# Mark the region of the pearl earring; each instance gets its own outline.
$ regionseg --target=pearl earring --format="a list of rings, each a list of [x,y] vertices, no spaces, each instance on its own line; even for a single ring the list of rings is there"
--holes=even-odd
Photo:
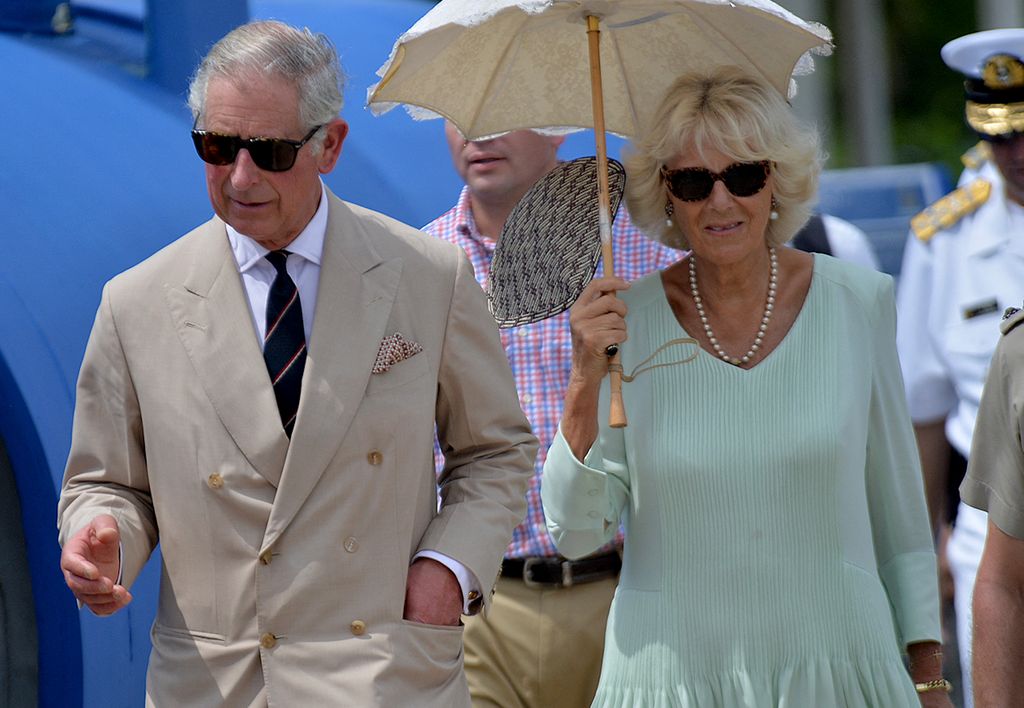
[[[772,195],[771,202],[771,210],[769,216],[770,220],[776,220],[779,218],[778,205],[776,198]]]
[[[666,228],[672,228],[674,224],[672,217],[674,213],[674,206],[672,202],[668,200],[665,205],[664,212],[665,210],[666,219],[665,224]]]

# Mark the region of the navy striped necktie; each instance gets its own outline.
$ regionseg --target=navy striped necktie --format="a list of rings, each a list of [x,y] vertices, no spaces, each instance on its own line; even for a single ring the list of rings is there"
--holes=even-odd
[[[264,357],[273,387],[285,433],[290,437],[295,423],[306,356],[306,344],[300,298],[297,286],[286,271],[287,251],[270,251],[265,257],[278,271],[269,291],[266,310],[266,330],[264,340]]]

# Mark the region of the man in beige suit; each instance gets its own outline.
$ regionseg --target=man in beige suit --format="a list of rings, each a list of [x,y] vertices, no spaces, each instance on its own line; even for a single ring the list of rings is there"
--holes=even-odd
[[[128,589],[159,539],[164,566],[147,683],[147,703],[159,706],[469,706],[463,670],[460,617],[487,604],[503,550],[525,510],[524,494],[536,449],[482,294],[461,251],[376,213],[339,201],[319,180],[335,166],[348,130],[340,112],[340,67],[329,39],[271,21],[240,26],[215,45],[199,67],[190,90],[196,148],[206,164],[207,184],[216,217],[106,285],[79,378],[72,445],[58,511],[63,573],[77,599],[98,614],[111,614],[131,601]],[[431,450],[435,425],[447,458],[438,504]]]

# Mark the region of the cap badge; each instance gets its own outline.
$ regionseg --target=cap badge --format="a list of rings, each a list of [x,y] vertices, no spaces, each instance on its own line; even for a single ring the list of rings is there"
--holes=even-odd
[[[987,58],[982,74],[982,78],[985,86],[990,89],[1005,89],[1018,88],[1024,86],[1024,64],[1017,57],[1006,54],[997,54]]]

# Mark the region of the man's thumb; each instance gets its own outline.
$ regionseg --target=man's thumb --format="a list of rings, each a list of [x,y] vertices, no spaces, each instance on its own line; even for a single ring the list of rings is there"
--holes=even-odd
[[[119,532],[116,520],[112,516],[106,515],[102,515],[93,520],[93,530],[96,540],[105,545],[116,544],[119,542]]]

